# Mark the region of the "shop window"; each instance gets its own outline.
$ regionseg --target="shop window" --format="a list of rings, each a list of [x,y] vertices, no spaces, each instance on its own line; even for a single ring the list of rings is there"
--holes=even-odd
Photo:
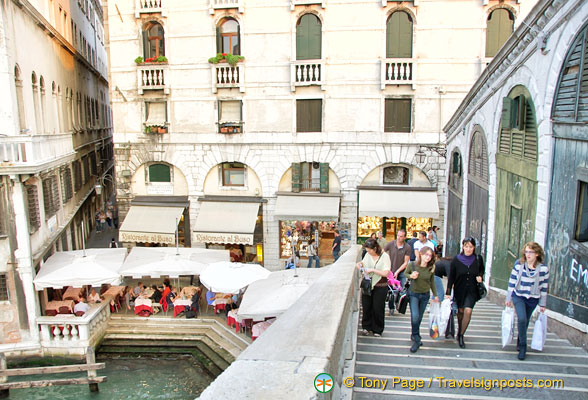
[[[310,162],[292,163],[292,192],[311,191],[325,193],[329,192],[329,163]]]
[[[0,274],[0,301],[8,301],[8,294],[7,275],[5,274]]]
[[[409,185],[409,169],[405,167],[395,166],[391,166],[383,168],[383,184],[392,184]]]
[[[145,129],[145,133],[167,133],[168,118],[167,117],[167,101],[150,101],[145,103],[145,117],[144,121]]]
[[[154,22],[148,22],[144,27],[142,35],[143,35],[143,51],[145,60],[152,58],[156,58],[160,56],[165,56],[164,37],[164,32],[163,28],[160,23]]]
[[[385,121],[384,132],[411,132],[411,99],[385,99]]]
[[[296,132],[322,132],[322,99],[310,99],[308,100],[296,100]]]
[[[40,214],[38,194],[38,189],[36,185],[32,184],[30,185],[26,185],[27,197],[27,202],[29,222],[29,230],[31,234],[37,231],[40,227]]]
[[[332,259],[332,245],[334,238],[334,230],[339,228],[340,234],[343,230],[335,221],[308,221],[286,220],[280,220],[280,258],[287,258],[291,256],[294,249],[298,251],[301,257],[308,257],[308,246],[311,239],[314,239],[317,243],[319,257],[321,260]]]
[[[59,193],[57,185],[57,178],[53,175],[46,178],[42,180],[43,190],[43,199],[44,203],[45,215],[46,220],[50,218],[58,212],[59,208]]]
[[[297,21],[296,32],[296,60],[310,60],[321,59],[321,46],[322,28],[320,20],[318,17],[312,14],[305,14]]]
[[[168,165],[162,164],[153,164],[148,167],[148,181],[151,182],[167,182],[167,183],[171,182],[171,169]]]
[[[413,20],[407,12],[401,11],[397,11],[390,15],[387,22],[386,31],[386,58],[412,58],[412,53]]]
[[[379,231],[382,232],[387,241],[395,240],[398,232],[401,228],[407,231],[407,238],[411,238],[413,232],[417,232],[426,231],[428,227],[432,226],[433,221],[432,218],[412,217],[381,217],[365,216],[358,218],[357,228],[358,236],[358,243],[363,243],[373,234]]]
[[[222,173],[222,186],[245,186],[245,172],[246,168],[244,164],[238,163],[224,163],[221,165]]]
[[[575,235],[575,239],[580,242],[588,242],[588,183],[580,181],[579,184],[579,191],[578,206],[576,216]]]
[[[219,133],[241,133],[243,124],[242,117],[242,101],[238,100],[224,100],[219,102],[218,108],[219,112],[218,118],[219,124]]]
[[[224,53],[236,55],[241,55],[240,46],[240,27],[237,21],[232,18],[225,18],[217,29],[217,53]]]
[[[514,16],[508,9],[500,8],[491,12],[488,17],[486,33],[486,57],[494,57],[502,46],[507,40],[514,30]]]

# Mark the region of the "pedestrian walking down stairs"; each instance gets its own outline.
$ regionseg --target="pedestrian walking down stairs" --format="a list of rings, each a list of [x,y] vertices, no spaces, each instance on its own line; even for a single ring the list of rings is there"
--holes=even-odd
[[[476,305],[467,333],[467,348],[461,349],[455,339],[445,339],[443,334],[434,341],[428,334],[428,309],[424,316],[421,331],[423,345],[417,353],[410,353],[411,335],[410,313],[389,315],[386,310],[385,328],[382,337],[362,336],[358,325],[355,367],[352,380],[344,377],[345,386],[353,386],[353,399],[533,399],[588,400],[588,352],[549,332],[542,353],[529,348],[525,361],[517,360],[515,322],[515,340],[503,349],[501,345],[501,314],[502,308],[486,300],[481,300]],[[532,336],[534,322],[528,329]]]

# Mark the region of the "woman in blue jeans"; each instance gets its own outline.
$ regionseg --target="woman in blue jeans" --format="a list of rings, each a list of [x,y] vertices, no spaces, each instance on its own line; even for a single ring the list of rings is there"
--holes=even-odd
[[[545,312],[549,275],[549,269],[543,262],[544,258],[544,254],[543,250],[539,244],[535,242],[527,242],[523,248],[521,258],[515,262],[509,281],[505,305],[508,306],[514,305],[517,316],[518,324],[518,329],[517,348],[519,360],[524,360],[526,356],[527,342],[527,331],[531,316],[537,305],[540,307],[540,312]]]
[[[405,273],[412,281],[408,291],[411,316],[411,323],[412,331],[411,338],[413,341],[410,351],[415,353],[422,344],[420,333],[420,327],[430,296],[429,292],[437,293],[435,283],[435,255],[433,250],[428,247],[423,247],[420,251],[420,258],[418,262],[410,262],[406,268]],[[435,294],[434,302],[438,302],[439,298]]]

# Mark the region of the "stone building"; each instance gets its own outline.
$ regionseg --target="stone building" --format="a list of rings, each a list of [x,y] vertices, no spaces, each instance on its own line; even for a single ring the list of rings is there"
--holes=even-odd
[[[586,107],[588,95],[587,77],[586,38],[588,19],[588,3],[579,1],[542,0],[532,9],[524,22],[508,40],[475,84],[446,126],[448,157],[447,171],[451,176],[456,170],[463,171],[463,177],[455,187],[463,193],[464,205],[457,217],[462,235],[481,239],[483,254],[487,260],[486,278],[494,295],[504,296],[512,267],[527,241],[536,241],[546,249],[546,262],[550,269],[550,283],[547,304],[549,317],[563,323],[560,335],[570,337],[574,342],[587,344],[588,320],[588,191],[588,136]]]
[[[37,320],[42,303],[47,301],[47,291],[36,292],[32,282],[43,261],[56,251],[82,249],[82,241],[92,229],[96,209],[102,207],[112,188],[113,160],[112,136],[102,9],[98,0],[68,1],[0,1],[0,66],[0,83],[3,95],[0,111],[3,129],[0,141],[0,301],[0,352],[41,350]],[[94,186],[99,183],[104,189],[97,193]]]
[[[152,243],[173,244],[176,227],[183,245],[232,248],[235,259],[263,262],[269,269],[281,268],[295,245],[304,260],[310,240],[318,238],[320,259],[329,262],[335,227],[341,232],[344,245],[361,241],[379,229],[391,240],[402,227],[414,232],[434,224],[441,225],[445,211],[445,135],[442,128],[478,76],[534,3],[530,1],[350,1],[342,2],[298,0],[271,2],[256,0],[129,0],[105,3],[113,115],[118,200],[122,216],[128,212],[121,228],[121,239],[130,245]]]

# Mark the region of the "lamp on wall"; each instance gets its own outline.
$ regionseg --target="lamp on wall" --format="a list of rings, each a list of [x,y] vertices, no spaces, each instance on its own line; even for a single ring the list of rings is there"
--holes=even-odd
[[[105,184],[105,181],[109,181],[114,184],[114,178],[109,173],[97,178],[97,183],[96,183],[94,188],[97,195],[101,195],[102,194],[102,190]]]
[[[418,164],[423,164],[426,158],[426,154],[419,148],[418,152],[414,154],[415,159]]]

